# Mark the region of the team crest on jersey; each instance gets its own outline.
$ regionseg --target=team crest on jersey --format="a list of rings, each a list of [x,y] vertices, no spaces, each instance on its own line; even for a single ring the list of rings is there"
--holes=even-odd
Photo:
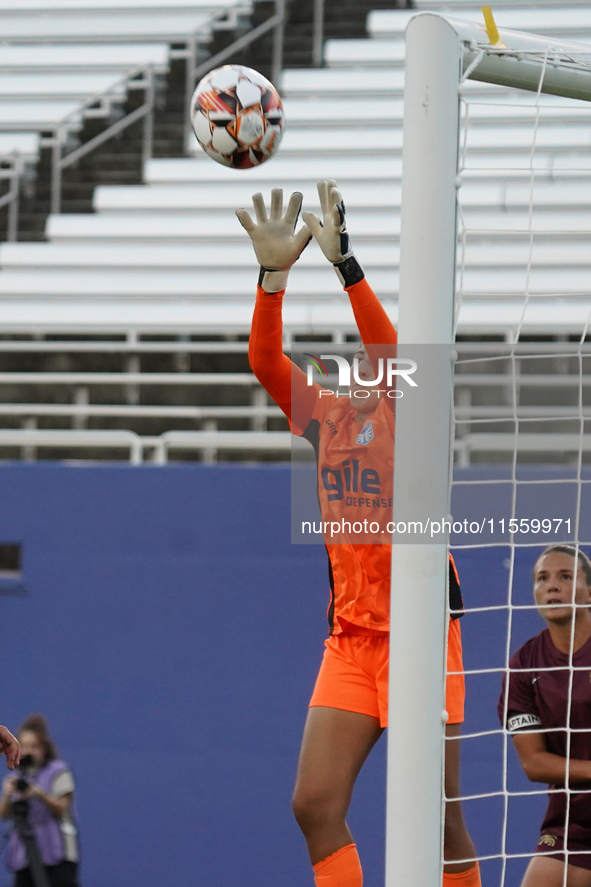
[[[369,444],[374,437],[374,433],[373,428],[372,421],[370,418],[365,424],[356,439],[356,444],[365,446]]]
[[[545,845],[551,847],[555,847],[557,840],[556,836],[549,834],[543,834],[539,842],[538,846],[542,846]]]

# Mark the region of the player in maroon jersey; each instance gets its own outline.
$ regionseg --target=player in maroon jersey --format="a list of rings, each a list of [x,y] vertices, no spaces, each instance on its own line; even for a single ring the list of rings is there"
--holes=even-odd
[[[566,887],[591,887],[591,610],[591,561],[583,552],[567,545],[554,545],[544,551],[534,566],[534,599],[548,627],[522,646],[511,658],[508,695],[505,680],[498,708],[500,718],[511,734],[523,768],[530,781],[548,783],[552,791],[541,831],[540,841],[520,887],[564,887],[565,863],[567,867]],[[571,789],[569,798],[565,786]]]

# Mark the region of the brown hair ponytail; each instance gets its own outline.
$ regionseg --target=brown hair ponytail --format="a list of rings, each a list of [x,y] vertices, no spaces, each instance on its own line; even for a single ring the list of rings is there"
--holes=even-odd
[[[24,732],[30,732],[34,734],[42,745],[44,757],[42,766],[58,758],[58,752],[54,743],[49,734],[48,726],[46,718],[40,714],[32,714],[20,725],[17,735],[18,738]]]

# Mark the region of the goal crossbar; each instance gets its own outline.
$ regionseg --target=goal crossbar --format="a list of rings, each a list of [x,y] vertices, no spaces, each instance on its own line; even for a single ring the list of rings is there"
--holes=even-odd
[[[446,21],[461,41],[463,76],[478,81],[564,97],[591,101],[591,46],[543,37],[506,29],[499,29],[499,36],[504,46],[491,47],[485,27],[475,23],[449,17],[438,16]]]
[[[591,47],[500,29],[501,46],[491,46],[484,26],[426,11],[412,18],[407,27],[401,214],[399,324],[399,348],[422,346],[447,347],[448,361],[441,371],[446,380],[437,386],[437,408],[429,426],[407,396],[397,401],[394,478],[394,521],[406,519],[418,510],[438,521],[450,511],[451,433],[457,227],[457,197],[461,91],[464,78],[564,97],[591,100]],[[392,544],[392,570],[386,848],[386,887],[437,887],[441,884],[442,860],[445,651],[448,569],[448,540],[440,538],[436,544]]]

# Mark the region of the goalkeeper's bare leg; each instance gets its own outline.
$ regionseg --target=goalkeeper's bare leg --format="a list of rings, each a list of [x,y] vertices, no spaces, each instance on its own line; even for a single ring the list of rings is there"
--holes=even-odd
[[[371,750],[383,732],[377,717],[321,706],[309,708],[304,733],[292,806],[297,821],[305,837],[311,862],[315,869],[317,883],[331,887],[333,883],[347,887],[361,887],[362,877],[358,856],[346,819],[356,779]],[[444,841],[445,849],[444,881],[472,884],[480,884],[477,866],[473,862],[453,863],[454,859],[474,859],[476,852],[463,820],[460,801],[451,801],[446,804]],[[446,742],[446,797],[459,797],[459,776],[460,742]],[[460,724],[446,726],[446,736],[459,736]]]
[[[292,804],[294,814],[306,840],[311,861],[315,865],[344,847],[354,842],[346,822],[346,818],[356,778],[371,750],[383,732],[378,718],[354,712],[314,705],[309,709],[303,736],[296,783]]]
[[[378,718],[364,714],[323,706],[311,706],[309,710],[305,726],[292,805],[295,816],[306,840],[317,887],[362,887],[363,878],[359,857],[346,818],[356,778],[364,762],[383,731]]]

